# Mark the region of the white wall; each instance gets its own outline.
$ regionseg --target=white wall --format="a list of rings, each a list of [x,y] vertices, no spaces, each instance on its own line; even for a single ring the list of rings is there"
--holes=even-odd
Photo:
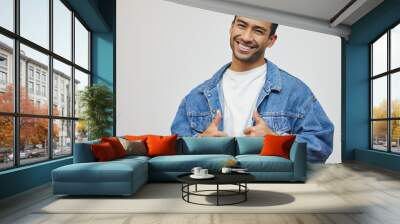
[[[117,0],[117,75],[116,79],[117,91],[117,135],[132,134],[144,134],[149,133],[165,135],[170,135],[170,127],[181,99],[194,87],[210,77],[223,65],[231,60],[231,50],[229,46],[229,28],[234,16],[181,5],[160,0]],[[341,154],[341,46],[340,38],[336,37],[289,27],[279,26],[277,31],[278,40],[273,48],[266,51],[266,57],[283,69],[303,80],[313,91],[325,110],[329,117],[335,125],[334,151],[327,161],[333,163],[340,162]]]

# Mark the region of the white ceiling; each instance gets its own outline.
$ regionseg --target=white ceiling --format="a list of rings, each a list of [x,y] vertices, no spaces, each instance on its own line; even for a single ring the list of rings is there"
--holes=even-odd
[[[313,31],[330,34],[347,38],[351,32],[350,26],[378,5],[384,0],[166,0],[172,2],[224,13],[247,16],[271,21],[280,24]]]
[[[320,19],[329,20],[338,12],[344,7],[345,7],[347,3],[351,2],[351,0],[302,0],[298,1],[294,0],[253,0],[249,1],[233,0],[228,0],[226,1],[239,3],[242,2],[246,2],[246,4],[253,5],[261,8],[270,9],[274,9],[279,11],[286,12],[299,15],[312,17]]]

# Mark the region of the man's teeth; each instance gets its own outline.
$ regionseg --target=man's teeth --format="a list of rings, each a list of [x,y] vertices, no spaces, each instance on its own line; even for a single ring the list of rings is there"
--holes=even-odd
[[[239,48],[244,51],[248,51],[252,48],[250,47],[248,47],[244,45],[240,44],[239,43]]]

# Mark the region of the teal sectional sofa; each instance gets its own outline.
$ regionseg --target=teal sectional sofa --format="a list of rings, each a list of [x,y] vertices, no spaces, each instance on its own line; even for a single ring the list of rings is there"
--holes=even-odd
[[[206,137],[202,138],[188,137],[183,137],[177,139],[177,155],[152,157],[140,156],[128,156],[121,159],[105,162],[96,162],[89,146],[100,141],[93,141],[75,144],[74,155],[74,163],[52,170],[52,185],[54,194],[81,195],[132,195],[142,186],[148,182],[176,181],[176,177],[181,174],[190,172],[193,167],[199,166],[208,169],[212,172],[219,172],[222,167],[226,165],[228,160],[236,160],[241,167],[246,169],[256,177],[256,181],[263,182],[306,182],[306,143],[294,142],[290,152],[290,159],[273,156],[262,156],[258,155],[263,145],[264,137]]]

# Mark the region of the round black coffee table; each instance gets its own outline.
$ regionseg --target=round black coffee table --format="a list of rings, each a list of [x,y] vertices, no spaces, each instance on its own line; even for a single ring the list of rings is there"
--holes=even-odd
[[[202,205],[217,205],[217,206],[238,204],[247,200],[247,193],[249,190],[246,184],[255,180],[255,178],[253,175],[246,173],[230,173],[226,174],[218,173],[213,174],[215,177],[211,179],[194,179],[190,177],[191,173],[186,174],[178,175],[177,180],[182,183],[181,192],[182,190],[182,199],[187,202],[190,203]],[[190,196],[216,197],[216,204],[207,204],[197,203],[190,200]],[[229,197],[232,196],[241,196],[240,200],[229,203],[220,203],[221,197]],[[196,185],[216,185],[216,190],[198,190]],[[234,185],[238,186],[238,190],[228,190],[220,189],[220,185]],[[195,191],[190,191],[190,186],[195,185]],[[206,194],[204,193],[215,192],[215,194]]]

